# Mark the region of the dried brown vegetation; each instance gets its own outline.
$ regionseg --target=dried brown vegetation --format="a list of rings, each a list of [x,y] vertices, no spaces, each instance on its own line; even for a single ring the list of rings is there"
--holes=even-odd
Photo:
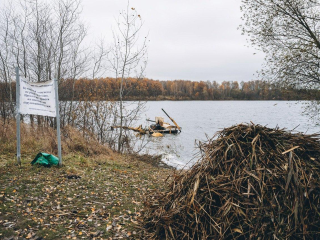
[[[288,132],[280,129],[272,129],[258,125],[250,124],[251,125],[240,124],[223,130],[206,143],[200,144],[201,154],[200,161],[189,170],[176,175],[167,192],[150,195],[145,207],[143,222],[147,234],[153,239],[320,239],[320,158],[320,143],[317,135],[306,135]]]
[[[57,141],[56,130],[50,127],[32,126],[29,124],[21,124],[21,154],[35,154],[41,151],[57,154]],[[86,132],[85,137],[84,137],[82,132],[70,126],[66,126],[61,130],[62,148],[63,153],[80,152],[85,154],[88,156],[96,154],[108,154],[112,151],[107,147],[99,143],[99,141],[90,132]],[[9,121],[4,123],[0,122],[0,144],[1,154],[14,153],[16,152],[16,124],[14,120]]]

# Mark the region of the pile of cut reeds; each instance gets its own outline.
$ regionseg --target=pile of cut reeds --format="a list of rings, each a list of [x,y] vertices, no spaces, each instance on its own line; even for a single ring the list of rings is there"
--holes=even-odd
[[[320,239],[320,148],[319,135],[307,135],[289,132],[279,128],[273,129],[259,125],[249,124],[240,124],[220,131],[209,141],[199,145],[201,156],[198,162],[190,169],[175,175],[167,193],[155,193],[147,198],[143,218],[143,225],[147,235],[151,239]]]

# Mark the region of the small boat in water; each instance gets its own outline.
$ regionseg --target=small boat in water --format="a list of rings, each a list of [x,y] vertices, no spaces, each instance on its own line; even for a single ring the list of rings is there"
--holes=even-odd
[[[156,123],[149,126],[149,132],[153,134],[153,133],[170,134],[176,134],[180,132],[181,132],[181,127],[166,113],[164,109],[162,109],[162,110],[174,124],[175,125],[171,125],[168,123],[164,122],[164,118],[160,117],[156,117],[154,122]],[[152,120],[147,120],[150,121]]]
[[[168,123],[164,122],[164,118],[160,117],[156,117],[155,119],[156,120],[151,122],[155,122],[155,124],[151,124],[149,128],[149,132],[154,133],[152,132],[156,132],[168,134],[175,134],[181,132],[181,127],[180,130],[176,127],[178,126],[171,125]],[[150,121],[152,120],[147,120]]]

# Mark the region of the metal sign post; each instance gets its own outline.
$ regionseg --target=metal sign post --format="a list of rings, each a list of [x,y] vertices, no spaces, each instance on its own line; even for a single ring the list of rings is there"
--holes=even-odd
[[[56,79],[54,79],[55,93],[56,110],[56,114],[57,130],[58,149],[59,165],[60,166],[62,166],[62,162],[61,145],[60,127],[60,121],[59,106],[58,89],[58,84]]]
[[[20,166],[21,164],[21,157],[20,140],[20,82],[19,69],[20,68],[16,67],[16,104],[16,114],[17,136],[17,162]]]

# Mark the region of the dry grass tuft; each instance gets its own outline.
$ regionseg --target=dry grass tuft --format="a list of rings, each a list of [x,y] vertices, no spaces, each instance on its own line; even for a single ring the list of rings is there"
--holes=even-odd
[[[241,124],[223,130],[217,134],[217,138],[200,145],[201,155],[200,161],[189,170],[175,176],[167,192],[150,195],[145,204],[143,219],[143,224],[150,239],[320,239],[320,143],[317,135],[294,134],[280,129],[273,129],[253,124],[247,125]]]

